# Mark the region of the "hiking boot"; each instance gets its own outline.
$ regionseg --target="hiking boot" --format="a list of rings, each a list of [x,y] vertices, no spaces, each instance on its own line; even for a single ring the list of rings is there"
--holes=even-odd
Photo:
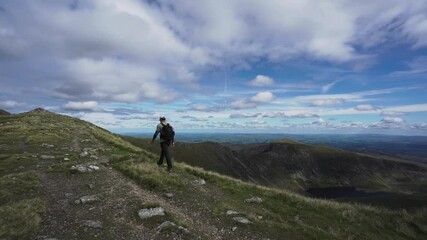
[[[169,168],[168,167],[167,172],[171,173],[172,172],[172,168]]]

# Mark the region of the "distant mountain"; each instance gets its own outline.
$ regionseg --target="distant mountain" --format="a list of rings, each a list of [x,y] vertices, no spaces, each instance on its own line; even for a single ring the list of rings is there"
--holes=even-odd
[[[411,193],[427,189],[427,165],[420,163],[416,163],[379,156],[374,156],[318,145],[311,145],[303,144],[293,140],[281,140],[276,142],[266,143],[237,144],[206,142],[200,143],[178,143],[174,149],[174,156],[176,160],[180,161],[212,171],[260,184],[273,187],[301,192],[314,187],[349,186],[376,191],[381,190]],[[137,139],[130,137],[123,138],[150,151],[158,153],[159,149],[157,145],[149,144],[149,140]]]
[[[324,145],[356,152],[366,153],[372,155],[378,155],[392,157],[427,164],[427,136],[403,136],[391,135],[369,134],[294,134],[272,133],[265,134],[255,133],[248,134],[238,133],[179,133],[178,141],[183,142],[206,142],[208,141],[222,143],[265,143],[277,141],[283,138],[296,140],[301,143],[319,145]],[[149,138],[153,134],[141,133],[128,133],[123,135],[145,138]]]
[[[6,115],[10,115],[12,114],[4,110],[0,109],[0,116]]]
[[[27,113],[43,113],[50,114],[54,114],[54,113],[44,109],[45,108],[36,108],[32,110]]]

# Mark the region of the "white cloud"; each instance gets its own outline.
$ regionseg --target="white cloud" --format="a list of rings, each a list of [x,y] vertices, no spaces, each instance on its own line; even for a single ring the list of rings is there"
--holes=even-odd
[[[289,115],[289,117],[294,118],[308,118],[319,117],[319,115],[312,113],[298,113],[300,114]]]
[[[63,105],[62,108],[62,109],[66,110],[81,111],[85,110],[94,111],[98,108],[98,104],[96,101],[92,101],[78,102],[69,101],[68,103]]]
[[[324,125],[328,123],[322,118],[320,118],[315,121],[311,122],[311,124],[316,125]]]
[[[380,107],[375,106],[368,104],[361,104],[363,105],[359,105],[355,107],[355,110],[360,111],[375,111],[381,109]]]
[[[409,62],[407,63],[408,69],[409,70],[397,71],[393,72],[390,74],[389,75],[393,77],[400,77],[411,76],[416,75],[423,74],[427,73],[427,57],[425,56],[417,56]]]
[[[262,114],[262,117],[273,118],[286,118],[288,117],[285,112],[270,112]]]
[[[241,109],[250,108],[254,108],[258,105],[256,103],[249,101],[246,99],[237,99],[239,100],[232,101],[232,102],[228,104],[228,107],[232,109]]]
[[[11,100],[7,100],[5,101],[1,101],[0,103],[0,107],[8,109],[12,109],[20,107],[23,107],[27,105],[24,103]]]
[[[46,89],[52,96],[73,100],[87,98],[125,102],[133,102],[143,99],[148,99],[158,102],[168,102],[177,98],[179,88],[197,88],[197,69],[212,63],[211,59],[203,49],[184,42],[165,22],[153,6],[144,2],[132,0],[115,1],[105,0],[95,0],[88,2],[76,1],[75,8],[71,10],[68,3],[50,1],[38,4],[27,1],[16,3],[5,3],[4,7],[8,13],[1,21],[0,28],[8,37],[0,39],[0,52],[6,49],[9,55],[38,63],[32,65],[31,71],[38,67],[42,67],[44,71],[35,71],[36,74],[48,72],[43,76],[34,76],[44,79],[44,84],[51,87],[56,86],[56,90]],[[20,19],[19,24],[12,19]],[[47,68],[46,65],[55,67]]]
[[[268,123],[266,122],[258,119],[254,119],[254,120],[247,122],[246,123],[246,124],[251,125],[265,125]]]
[[[381,114],[383,116],[398,116],[407,115],[405,114],[407,113],[403,112],[396,111],[390,110],[386,111],[382,111]]]
[[[341,98],[331,98],[329,99],[316,99],[311,101],[310,106],[332,106],[341,105],[345,103],[345,100]]]
[[[274,84],[274,80],[271,78],[267,76],[261,75],[257,75],[255,79],[251,80],[248,84],[248,85],[253,86],[269,86]]]
[[[230,113],[229,118],[255,118],[260,116],[261,115],[263,114],[259,113],[233,113],[235,114],[231,114]]]
[[[203,104],[192,104],[190,107],[190,109],[195,111],[210,112],[216,112],[224,109],[220,106],[211,106]]]
[[[416,129],[420,129],[424,130],[427,129],[427,123],[417,123],[413,125],[412,124],[411,128]]]
[[[266,92],[260,92],[254,96],[250,99],[252,102],[259,103],[268,103],[274,100],[275,98],[274,94],[268,91],[264,91]]]
[[[386,117],[380,121],[383,121],[381,122],[388,123],[393,123],[400,124],[404,123],[404,120],[400,118]]]
[[[408,35],[409,38],[414,42],[413,46],[414,48],[418,48],[427,46],[427,18],[425,14],[419,13],[421,14],[414,15],[409,18],[405,23],[403,26],[403,32]]]
[[[321,87],[321,91],[322,93],[326,93],[329,92],[330,88],[331,90],[333,86],[334,87],[338,82],[339,84],[340,80],[336,80],[338,81],[335,81],[331,83],[325,85]]]
[[[74,92],[69,93],[68,89],[75,85],[83,91],[89,88],[90,92],[86,94],[93,98],[102,99],[106,99],[121,102],[135,102],[142,98],[145,99],[150,99],[156,102],[169,102],[175,99],[179,94],[167,84],[159,81],[160,75],[156,70],[123,61],[112,59],[93,60],[91,59],[77,59],[79,60],[68,61],[66,65],[67,75],[71,77],[74,81],[69,85],[65,83],[65,88],[59,88],[55,91],[65,94],[69,94],[71,97],[79,94]]]

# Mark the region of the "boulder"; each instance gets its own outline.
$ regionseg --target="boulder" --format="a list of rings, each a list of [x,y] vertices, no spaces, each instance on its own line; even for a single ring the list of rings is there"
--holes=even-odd
[[[264,201],[259,197],[251,197],[244,200],[246,201],[244,202],[249,203],[261,203]]]
[[[87,196],[83,196],[79,198],[79,199],[74,202],[77,204],[83,204],[92,203],[98,201],[99,201],[99,197],[96,195],[85,195]]]
[[[251,224],[253,223],[246,218],[244,217],[234,217],[233,220],[239,223],[244,224]]]
[[[181,226],[179,226],[174,223],[169,221],[165,221],[156,228],[156,231],[159,233],[168,228],[171,229],[176,229],[183,232],[188,233],[189,233],[188,229],[185,228]]]
[[[165,216],[164,209],[160,207],[155,207],[157,208],[150,208],[140,209],[138,212],[138,216],[142,219],[150,218],[156,216]]]
[[[70,171],[72,173],[83,173],[90,172],[99,171],[100,168],[99,167],[95,165],[90,165],[81,164],[70,167]]]
[[[238,212],[233,210],[227,210],[226,213],[226,215],[234,215],[238,214]]]
[[[197,179],[199,180],[194,180],[194,182],[200,185],[205,185],[206,183],[207,182],[203,179]]]

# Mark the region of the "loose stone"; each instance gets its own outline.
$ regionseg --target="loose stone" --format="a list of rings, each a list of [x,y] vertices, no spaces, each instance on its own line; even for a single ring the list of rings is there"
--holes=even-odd
[[[148,208],[142,209],[138,211],[138,214],[141,219],[144,219],[156,216],[165,216],[164,209],[160,207],[155,207],[157,208]]]
[[[233,220],[239,223],[246,224],[251,224],[253,223],[246,218],[244,217],[234,217]]]
[[[259,197],[253,197],[245,199],[245,202],[248,203],[261,203],[264,201]]]

